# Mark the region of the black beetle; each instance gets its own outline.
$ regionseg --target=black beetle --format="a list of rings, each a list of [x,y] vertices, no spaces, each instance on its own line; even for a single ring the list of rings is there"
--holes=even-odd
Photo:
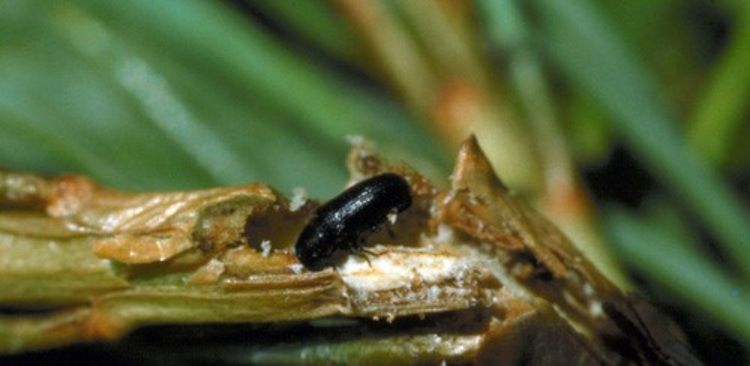
[[[411,205],[412,199],[409,185],[403,177],[390,173],[386,173],[369,178],[354,185],[316,210],[313,217],[308,223],[299,236],[295,246],[295,253],[300,262],[310,270],[319,270],[333,263],[334,253],[341,250],[346,251],[355,250],[360,246],[365,234],[375,231],[387,218],[390,213],[402,212]]]

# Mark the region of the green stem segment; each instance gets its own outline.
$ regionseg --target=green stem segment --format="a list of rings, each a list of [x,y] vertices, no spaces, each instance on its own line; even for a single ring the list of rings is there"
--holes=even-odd
[[[746,71],[750,63],[750,3],[745,2],[739,5],[744,11],[739,20],[739,25],[728,48],[715,68],[709,84],[695,111],[688,130],[688,139],[695,151],[710,163],[721,164],[726,161],[733,145],[733,135],[738,129],[743,121],[746,121],[747,102],[750,97],[750,73]]]
[[[680,239],[663,230],[657,230],[653,226],[642,223],[620,210],[614,210],[607,215],[609,219],[607,224],[622,257],[631,265],[680,298],[690,303],[734,333],[747,344],[750,344],[750,316],[747,311],[747,304],[750,304],[750,288],[729,278],[722,269],[703,258],[700,254],[685,247]]]

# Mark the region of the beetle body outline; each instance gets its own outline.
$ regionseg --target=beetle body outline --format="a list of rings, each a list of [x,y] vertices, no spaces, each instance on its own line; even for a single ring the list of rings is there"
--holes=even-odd
[[[295,245],[295,253],[300,262],[310,270],[318,270],[333,264],[336,252],[358,250],[363,242],[366,234],[373,232],[385,222],[389,214],[402,212],[411,206],[412,199],[409,185],[403,177],[392,173],[384,173],[362,181],[352,186],[317,209],[313,217],[301,232]]]

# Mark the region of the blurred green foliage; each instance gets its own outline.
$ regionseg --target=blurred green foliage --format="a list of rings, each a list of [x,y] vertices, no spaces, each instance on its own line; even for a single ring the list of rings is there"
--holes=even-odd
[[[13,167],[52,171],[76,171],[89,174],[106,183],[126,189],[175,189],[263,180],[289,192],[295,186],[304,186],[316,195],[331,195],[341,187],[346,177],[342,161],[346,148],[345,135],[360,134],[382,142],[383,147],[445,166],[445,156],[410,115],[381,92],[351,82],[342,74],[293,52],[254,23],[246,21],[225,5],[200,2],[41,2],[11,1],[3,7],[1,31],[10,42],[3,42],[0,69],[2,78],[0,110],[8,144],[3,144],[2,164]]]
[[[418,73],[392,73],[377,60],[375,46],[351,23],[337,1],[81,1],[62,2],[6,0],[0,11],[0,166],[53,173],[68,171],[82,173],[119,188],[137,190],[183,189],[257,181],[267,182],[288,193],[296,186],[306,187],[313,196],[328,197],[339,190],[346,178],[343,162],[347,135],[362,135],[376,142],[381,150],[437,177],[448,175],[452,146],[438,139],[439,130],[429,113],[419,109],[428,101],[408,99],[409,86],[429,91]],[[438,4],[471,21],[452,23],[430,8],[398,0],[389,0],[386,9],[411,39],[396,44],[394,71],[412,55],[427,57],[431,69],[491,70],[489,83],[504,96],[503,104],[517,109],[536,152],[551,165],[570,165],[570,170],[603,164],[613,147],[623,143],[657,181],[662,191],[651,194],[662,212],[681,212],[663,220],[645,210],[629,212],[615,206],[601,214],[613,248],[625,264],[676,296],[673,302],[715,321],[745,344],[750,344],[750,303],[750,215],[727,183],[727,172],[748,172],[750,71],[750,3],[745,1],[553,0],[476,0],[476,4],[444,0]],[[730,261],[718,262],[703,254],[705,246],[684,216],[698,222]],[[460,42],[467,33],[479,46],[475,49]]]

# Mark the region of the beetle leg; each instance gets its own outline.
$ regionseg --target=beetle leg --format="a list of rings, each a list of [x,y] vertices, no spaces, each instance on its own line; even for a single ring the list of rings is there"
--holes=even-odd
[[[375,256],[378,254],[366,249],[362,248],[364,249],[357,250],[355,254],[365,259],[370,267],[372,267],[372,264],[370,260],[370,256]]]
[[[396,238],[395,232],[393,230],[393,226],[390,224],[386,224],[386,231],[388,235],[391,240],[395,240]]]

